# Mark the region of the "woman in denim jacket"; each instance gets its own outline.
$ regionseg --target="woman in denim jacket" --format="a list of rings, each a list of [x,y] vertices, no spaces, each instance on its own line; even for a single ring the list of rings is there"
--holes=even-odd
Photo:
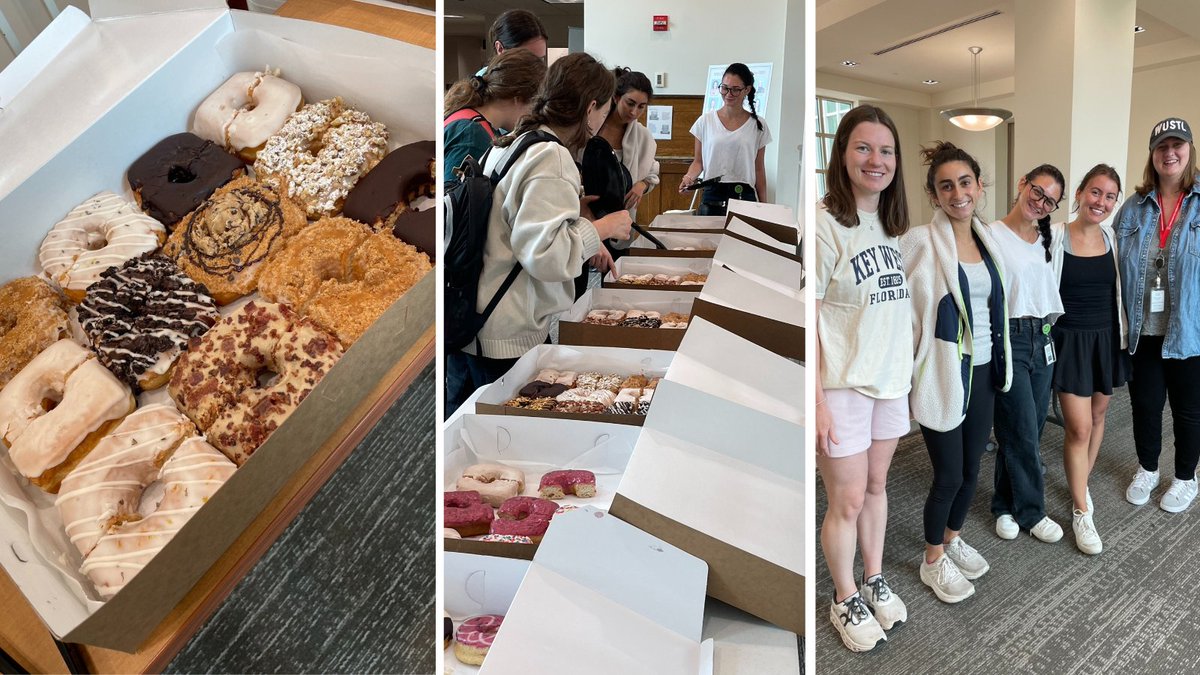
[[[1196,182],[1196,152],[1189,125],[1183,119],[1169,118],[1153,126],[1143,184],[1136,188],[1136,195],[1124,203],[1115,218],[1124,306],[1128,317],[1128,342],[1133,364],[1130,391],[1134,431],[1139,467],[1125,497],[1136,506],[1146,503],[1159,483],[1158,461],[1162,443],[1162,415],[1165,401],[1170,400],[1176,447],[1174,481],[1160,499],[1161,509],[1174,513],[1187,509],[1197,494],[1195,474],[1200,451],[1200,341],[1200,217],[1200,186]]]

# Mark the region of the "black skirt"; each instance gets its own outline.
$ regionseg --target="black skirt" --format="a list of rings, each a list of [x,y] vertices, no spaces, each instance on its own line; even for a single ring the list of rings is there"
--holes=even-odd
[[[1117,331],[1112,328],[1087,330],[1066,328],[1056,325],[1053,331],[1056,359],[1053,381],[1054,391],[1090,398],[1095,392],[1112,396],[1114,388],[1125,385],[1129,381],[1130,361],[1127,352],[1121,348]]]

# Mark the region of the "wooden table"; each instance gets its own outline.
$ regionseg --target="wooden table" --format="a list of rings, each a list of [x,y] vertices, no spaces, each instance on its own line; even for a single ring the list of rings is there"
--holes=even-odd
[[[347,423],[340,427],[280,492],[278,496],[184,598],[136,654],[130,654],[88,646],[79,647],[87,667],[91,672],[136,673],[161,671],[199,629],[369,431],[433,359],[435,334],[432,325],[357,407]],[[366,4],[331,0],[290,0],[276,13],[289,17],[309,19],[357,29],[433,48],[435,43],[435,17]],[[6,573],[0,573],[0,648],[30,672],[65,672],[65,665],[51,634]]]

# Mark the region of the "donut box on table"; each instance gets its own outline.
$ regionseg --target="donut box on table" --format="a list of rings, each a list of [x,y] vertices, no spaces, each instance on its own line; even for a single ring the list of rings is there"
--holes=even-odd
[[[694,257],[698,258],[711,257],[722,239],[723,235],[710,233],[688,233],[665,232],[653,234],[666,248],[662,250],[645,237],[638,236],[632,243],[629,250],[632,255],[650,257]]]
[[[560,508],[554,519],[574,508],[589,506],[604,510],[609,508],[638,435],[638,428],[627,425],[514,416],[478,415],[466,414],[449,423],[443,433],[445,452],[443,487],[447,492],[469,488],[458,483],[466,468],[482,464],[497,465],[524,472],[524,488],[519,494],[537,497],[542,477],[549,472],[567,469],[591,471],[595,478],[595,495],[587,498],[568,495],[554,501]],[[530,559],[538,544],[485,541],[480,537],[456,538],[446,537],[443,542],[447,551]]]
[[[388,127],[392,147],[434,136],[435,52],[352,30],[265,15],[229,11],[222,0],[187,0],[164,7],[136,0],[92,0],[96,22],[70,6],[0,76],[0,94],[6,101],[0,120],[0,236],[0,284],[36,272],[37,250],[50,227],[87,198],[107,190],[131,199],[125,171],[143,152],[170,135],[189,130],[196,106],[234,73],[276,67],[312,101],[340,96]],[[436,281],[431,273],[393,304],[345,353],[308,396],[155,557],[120,592],[104,603],[78,570],[78,554],[64,536],[49,527],[53,498],[35,492],[12,471],[4,451],[0,454],[0,520],[0,564],[53,634],[65,641],[133,652],[244,533],[255,538],[239,544],[243,557],[223,569],[215,593],[225,593],[279,532],[270,521],[258,518],[266,510],[286,523],[353,447],[344,441],[395,392],[396,381],[431,349]],[[142,395],[141,405],[167,397],[165,388]],[[379,86],[379,82],[405,82],[403,89]]]
[[[684,257],[645,257],[633,253],[616,259],[613,270],[602,278],[602,288],[660,290],[699,291],[704,282],[702,278],[709,273],[713,258]],[[623,277],[628,279],[628,275],[635,275],[645,278],[638,281],[618,281]],[[688,275],[692,275],[687,283],[682,283]],[[644,277],[653,277],[657,275],[658,279],[652,280]]]
[[[659,214],[650,224],[648,229],[654,232],[682,232],[712,234],[722,234],[727,220],[724,216],[699,216],[688,213],[686,214]]]
[[[805,552],[806,527],[804,489],[804,368],[700,318],[694,320],[656,397],[610,510],[613,515],[706,561],[709,566],[708,595],[800,635],[804,632]]]
[[[619,322],[614,325],[597,324],[585,321],[592,310],[635,310],[657,312],[661,318],[671,314],[690,317],[692,304],[699,293],[673,290],[648,290],[588,289],[572,307],[559,317],[559,343],[565,345],[586,345],[675,351],[685,331],[674,328],[643,328]]]
[[[797,225],[777,224],[742,215],[731,215],[725,231],[726,235],[788,257],[797,262],[802,262],[798,249],[800,235]]]

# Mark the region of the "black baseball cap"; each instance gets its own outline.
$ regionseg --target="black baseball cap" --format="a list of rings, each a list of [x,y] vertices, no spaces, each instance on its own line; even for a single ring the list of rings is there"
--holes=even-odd
[[[1149,149],[1152,150],[1163,140],[1167,138],[1177,138],[1189,142],[1193,141],[1192,133],[1188,124],[1185,120],[1178,118],[1167,118],[1157,124],[1153,127],[1149,145]]]

